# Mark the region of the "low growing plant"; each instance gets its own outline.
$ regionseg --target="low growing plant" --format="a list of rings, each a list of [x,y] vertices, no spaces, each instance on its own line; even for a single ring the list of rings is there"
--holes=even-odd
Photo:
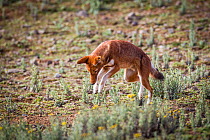
[[[154,31],[152,27],[150,27],[150,35],[148,39],[147,40],[147,45],[150,46],[154,44]]]
[[[193,19],[190,24],[189,37],[189,46],[192,47],[196,44],[197,40],[196,38],[195,25]]]
[[[187,6],[187,4],[186,0],[182,0],[181,2],[181,6],[179,10],[180,15],[182,15],[186,14]]]
[[[30,91],[33,92],[39,92],[41,90],[42,86],[42,80],[40,80],[39,71],[37,67],[38,66],[33,65],[32,68],[32,72],[30,84]]]

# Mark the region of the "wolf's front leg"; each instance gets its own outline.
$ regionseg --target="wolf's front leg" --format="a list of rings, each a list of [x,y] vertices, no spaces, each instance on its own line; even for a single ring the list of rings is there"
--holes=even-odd
[[[102,90],[98,91],[99,85],[101,82],[102,77],[104,76],[109,69],[105,67],[103,67],[99,72],[97,76],[97,80],[95,84],[93,86],[93,92],[94,94],[98,92],[96,91],[100,92],[102,92],[100,91]]]
[[[147,104],[150,104],[152,96],[151,92],[149,90],[148,93],[148,97]]]
[[[93,94],[97,93],[98,86],[98,82],[96,82],[93,86]]]
[[[120,68],[118,68],[120,67],[116,65],[112,67],[109,67],[109,69],[107,73],[103,75],[102,79],[101,80],[98,88],[98,92],[101,92],[108,78],[109,78],[113,75],[118,71],[119,71]]]

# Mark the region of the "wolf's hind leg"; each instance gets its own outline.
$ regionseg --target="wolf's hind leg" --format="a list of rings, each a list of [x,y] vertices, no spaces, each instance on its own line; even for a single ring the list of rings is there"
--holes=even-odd
[[[124,80],[126,80],[128,82],[134,82],[139,81],[139,78],[137,70],[133,69],[125,69],[124,72]]]

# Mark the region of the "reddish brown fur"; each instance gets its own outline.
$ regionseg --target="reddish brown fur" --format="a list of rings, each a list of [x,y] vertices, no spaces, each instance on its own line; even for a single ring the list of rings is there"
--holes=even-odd
[[[154,68],[151,66],[151,62],[148,56],[138,47],[134,45],[129,42],[120,40],[112,40],[101,43],[89,56],[85,56],[79,60],[78,60],[77,64],[86,63],[86,67],[87,69],[90,73],[90,81],[93,85],[96,82],[97,78],[97,76],[100,70],[103,69],[103,71],[108,71],[110,67],[114,68],[110,70],[108,77],[110,77],[117,72],[120,68],[124,68],[125,70],[125,80],[129,82],[132,82],[139,81],[139,75],[140,75],[142,79],[141,81],[144,87],[150,91],[152,94],[152,88],[149,83],[149,75],[151,75],[155,78],[159,79],[163,79],[163,75]],[[107,65],[110,61],[110,60],[114,60],[114,64],[111,66]]]

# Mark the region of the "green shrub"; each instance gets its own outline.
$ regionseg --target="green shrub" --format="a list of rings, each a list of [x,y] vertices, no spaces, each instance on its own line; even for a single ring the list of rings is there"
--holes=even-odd
[[[178,126],[178,119],[174,120],[172,116],[168,116],[166,111],[162,110],[158,110],[158,106],[155,102],[154,105],[149,106],[146,108],[142,108],[138,106],[134,103],[127,104],[119,104],[108,108],[100,107],[95,110],[83,112],[75,119],[72,129],[72,133],[71,135],[72,139],[126,139],[130,139],[140,137],[144,137],[149,138],[154,136],[154,132],[160,134],[164,128],[167,134],[175,131]]]
[[[193,19],[190,24],[189,37],[190,41],[189,39],[189,46],[192,47],[196,44],[197,40],[196,38],[195,25]]]
[[[180,15],[182,15],[186,14],[187,4],[186,0],[182,0],[181,4],[182,2],[180,9],[179,8]]]
[[[37,67],[38,66],[33,65],[32,68],[32,72],[30,84],[30,91],[33,92],[39,92],[41,90],[42,86],[42,81],[40,80],[39,71]]]

